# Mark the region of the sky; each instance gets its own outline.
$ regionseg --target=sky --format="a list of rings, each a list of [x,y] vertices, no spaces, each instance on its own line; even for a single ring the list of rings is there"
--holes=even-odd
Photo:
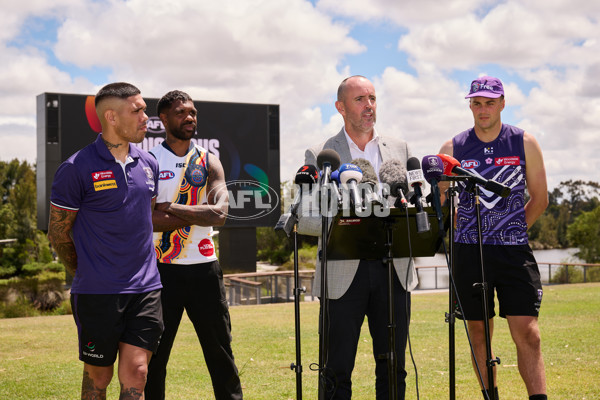
[[[141,89],[143,96],[158,98],[174,88],[188,92],[194,100],[273,104],[280,105],[281,180],[290,180],[304,161],[304,150],[339,132],[343,122],[334,105],[337,88],[344,77],[359,74],[373,81],[377,96],[377,130],[381,135],[405,138],[417,158],[437,153],[444,142],[474,124],[466,99],[471,81],[482,75],[493,75],[503,80],[507,103],[502,115],[503,122],[519,126],[536,137],[544,154],[549,190],[568,179],[600,182],[600,2],[585,0],[405,0],[310,0],[231,0],[220,2],[201,0],[54,0],[0,1],[0,144],[0,160],[36,160],[36,96],[45,92],[94,94],[107,83],[126,80]]]

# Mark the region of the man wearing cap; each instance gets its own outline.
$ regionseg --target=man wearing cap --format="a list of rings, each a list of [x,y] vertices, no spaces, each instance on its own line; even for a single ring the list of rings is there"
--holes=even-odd
[[[539,144],[533,136],[521,129],[501,122],[501,113],[505,106],[503,84],[498,78],[483,76],[473,81],[467,98],[474,118],[474,127],[464,131],[442,145],[440,153],[449,154],[461,162],[461,166],[484,178],[499,182],[511,188],[510,196],[503,198],[482,188],[479,192],[483,264],[488,293],[490,340],[493,332],[494,300],[494,288],[497,293],[500,317],[506,318],[517,351],[518,367],[531,400],[547,400],[545,377],[538,318],[543,293],[538,267],[528,242],[527,230],[545,210],[548,204],[546,176],[542,153]],[[476,364],[482,376],[482,388],[487,387],[487,360],[483,310],[480,289],[475,289],[472,284],[482,282],[475,199],[466,182],[461,182],[455,232],[455,280],[464,318],[468,321],[468,328],[474,348]],[[498,400],[498,389],[495,382],[494,396]],[[525,202],[525,186],[530,198]],[[496,381],[496,367],[493,366],[494,382]]]

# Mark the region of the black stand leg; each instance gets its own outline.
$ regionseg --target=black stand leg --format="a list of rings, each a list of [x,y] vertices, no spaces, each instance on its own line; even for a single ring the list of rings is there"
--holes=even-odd
[[[387,264],[388,272],[388,317],[389,351],[388,353],[379,357],[387,359],[388,373],[389,399],[392,400],[397,400],[398,385],[397,378],[397,370],[396,337],[396,328],[394,304],[394,279],[393,256],[392,250],[393,236],[392,224],[386,222],[384,225],[386,229],[387,235],[386,247],[387,251],[387,257],[383,260]]]
[[[330,203],[331,198],[328,185],[321,193],[322,217],[321,254],[321,268],[320,307],[320,312],[319,333],[320,337],[319,346],[319,373],[318,396],[318,400],[325,400],[328,398],[327,393],[327,360],[329,340],[328,296],[327,269],[327,242],[329,231],[329,211],[331,210]],[[327,205],[325,211],[323,205]]]
[[[454,219],[455,210],[454,203],[454,198],[455,188],[453,184],[448,193],[450,215],[449,219],[451,226],[449,230],[450,261],[449,270],[449,310],[446,316],[446,321],[449,325],[449,381],[449,400],[455,400],[456,396],[455,371],[455,341],[456,301],[456,297],[454,281],[454,276],[455,270],[454,265],[454,230],[452,226]]]
[[[306,291],[305,287],[299,288],[298,254],[297,225],[294,225],[293,231],[294,233],[294,287],[295,333],[296,355],[296,363],[291,363],[291,370],[295,371],[296,375],[296,400],[302,400],[302,370],[301,353],[300,320],[300,299],[301,293],[307,292]]]
[[[486,364],[488,379],[488,388],[487,392],[491,400],[497,400],[494,389],[494,378],[493,374],[495,364],[500,364],[500,359],[498,358],[492,359],[491,339],[489,321],[489,313],[487,297],[488,295],[488,286],[485,278],[483,252],[480,212],[479,190],[477,186],[474,187],[475,198],[476,216],[478,232],[479,249],[482,281],[481,283],[475,283],[473,286],[481,290],[483,312],[484,314],[484,329],[486,344]],[[485,385],[482,381],[482,386],[486,386]]]

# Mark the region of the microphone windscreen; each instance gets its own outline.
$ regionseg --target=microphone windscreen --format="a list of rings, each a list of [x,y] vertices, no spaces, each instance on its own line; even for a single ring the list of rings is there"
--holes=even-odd
[[[363,158],[352,159],[351,163],[357,166],[361,169],[363,175],[360,183],[372,183],[373,185],[377,184],[378,180],[373,165],[367,160]]]
[[[325,163],[331,164],[331,170],[337,170],[341,163],[340,156],[335,150],[331,149],[323,149],[317,156],[317,165],[321,171]]]
[[[400,187],[404,193],[408,192],[407,178],[406,176],[407,172],[405,167],[402,162],[398,160],[392,159],[393,160],[388,160],[382,163],[379,173],[379,177],[381,182],[389,185],[392,190],[392,193],[397,193],[396,189]]]
[[[297,172],[293,183],[300,184],[307,184],[311,185],[318,182],[319,174],[317,168],[313,165],[303,165]]]
[[[407,161],[407,169],[408,171],[419,170],[421,169],[421,166],[419,160],[415,157],[410,157]]]
[[[431,182],[432,179],[438,181],[443,173],[443,163],[440,157],[436,155],[429,155],[422,158],[422,168],[424,176],[426,181]]]

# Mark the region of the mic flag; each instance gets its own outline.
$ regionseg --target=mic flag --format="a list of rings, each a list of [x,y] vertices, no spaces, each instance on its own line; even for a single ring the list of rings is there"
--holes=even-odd
[[[439,156],[435,155],[429,155],[422,158],[422,168],[425,180],[431,184],[432,180],[436,182],[440,180],[442,175],[444,171],[443,166],[443,162]]]
[[[314,165],[303,165],[297,172],[294,179],[294,183],[298,186],[298,190],[288,213],[282,214],[279,219],[274,229],[277,231],[282,229],[287,235],[289,237],[292,230],[297,221],[298,209],[302,199],[303,194],[312,190],[313,185],[317,183],[319,178],[319,173],[317,169]]]
[[[320,183],[321,194],[320,198],[322,211],[326,208],[328,211],[325,215],[333,214],[335,208],[336,212],[339,205],[339,195],[336,181],[331,181],[331,173],[339,168],[341,162],[339,154],[334,149],[323,149],[317,156],[317,166],[322,171]]]
[[[319,175],[316,167],[312,165],[303,165],[296,173],[294,182],[299,185],[304,184],[312,185],[318,182]]]
[[[294,183],[298,185],[298,190],[296,196],[292,205],[290,209],[290,213],[296,215],[299,204],[300,204],[303,192],[310,192],[314,184],[318,182],[319,175],[318,171],[316,167],[312,165],[303,165],[297,172],[295,176]]]
[[[439,156],[435,155],[429,155],[422,158],[422,168],[425,179],[431,184],[431,196],[433,205],[436,213],[436,217],[438,221],[439,231],[440,236],[443,236],[444,232],[443,225],[443,219],[438,182],[443,174],[444,171],[443,166],[443,162]]]
[[[416,217],[417,232],[421,233],[431,231],[427,214],[423,209],[422,202],[422,191],[421,186],[425,181],[419,160],[413,156],[407,160],[407,177],[409,185],[413,188],[414,194],[410,200],[415,206],[417,210]]]

